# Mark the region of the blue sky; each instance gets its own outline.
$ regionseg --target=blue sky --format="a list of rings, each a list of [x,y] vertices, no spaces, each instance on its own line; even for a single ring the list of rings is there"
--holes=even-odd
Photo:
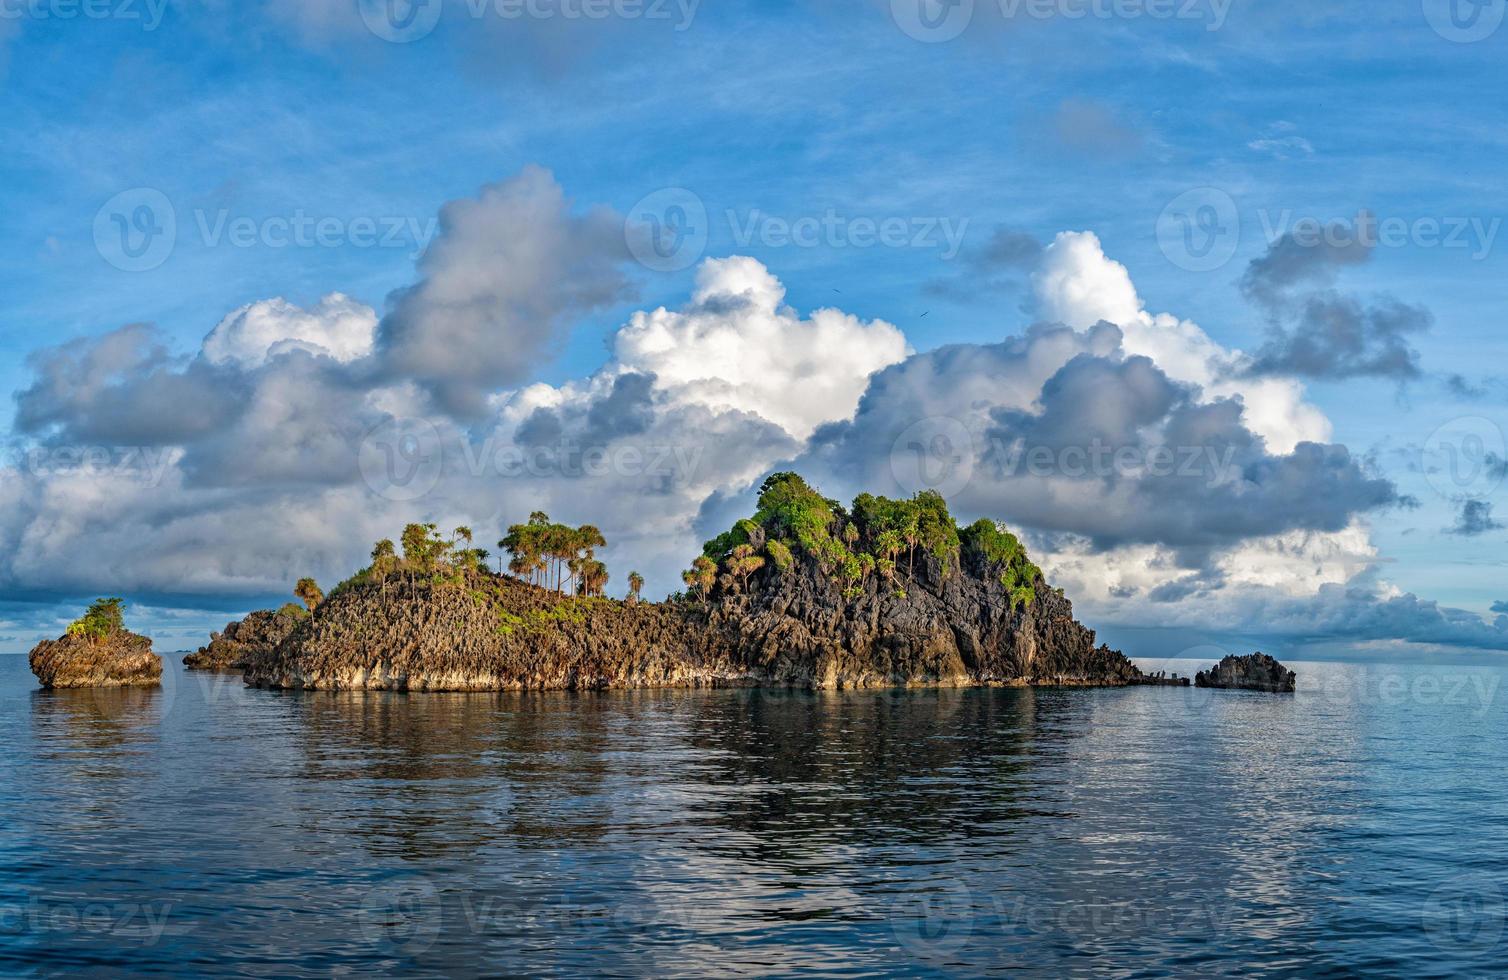
[[[1035,315],[1028,287],[1011,275],[986,280],[979,259],[999,228],[1049,243],[1061,231],[1090,231],[1129,273],[1147,309],[1194,321],[1224,348],[1259,349],[1269,324],[1239,286],[1244,270],[1298,220],[1353,221],[1363,210],[1412,229],[1343,274],[1340,287],[1359,296],[1383,292],[1429,311],[1433,326],[1410,339],[1421,368],[1415,377],[1304,378],[1307,399],[1331,421],[1334,436],[1420,504],[1366,516],[1379,570],[1399,590],[1488,617],[1507,595],[1500,528],[1451,534],[1462,504],[1417,471],[1418,450],[1440,427],[1467,416],[1508,427],[1496,297],[1504,275],[1502,144],[1506,28],[1466,41],[1502,16],[1502,0],[1482,6],[1476,26],[1453,30],[1436,0],[1364,3],[1184,3],[1169,17],[1127,4],[1054,4],[1049,18],[979,2],[959,37],[931,43],[908,35],[906,2],[713,2],[585,21],[550,3],[519,19],[472,15],[465,1],[446,5],[432,34],[407,44],[379,39],[357,1],[97,3],[110,16],[65,18],[68,2],[0,2],[4,223],[0,228],[0,386],[18,392],[32,383],[31,352],[135,323],[154,323],[185,357],[232,310],[277,296],[304,307],[337,290],[381,312],[390,292],[415,282],[415,262],[442,206],[537,164],[583,209],[602,204],[623,215],[663,188],[686,188],[707,210],[705,256],[751,255],[777,276],[797,311],[829,306],[896,325],[916,352],[956,343],[991,344],[1021,332]],[[693,266],[665,272],[635,267],[627,287],[557,331],[533,365],[532,379],[557,386],[592,375],[610,359],[606,347],[634,311],[684,307],[698,272]],[[178,239],[161,266],[137,273],[112,266],[97,246],[96,219],[109,200],[147,188],[170,201]],[[1234,254],[1215,269],[1192,271],[1168,255],[1157,234],[1171,201],[1231,201],[1240,225]],[[789,222],[826,217],[902,221],[914,233],[903,246],[782,245],[763,217]],[[19,570],[5,584],[20,601],[1,629],[18,649],[91,588],[31,587]],[[246,608],[263,592],[191,585],[149,589],[155,623]],[[300,215],[334,221],[333,244],[232,243],[216,223],[248,220],[258,227]],[[398,231],[393,242],[365,247],[348,239],[361,220]],[[933,223],[962,231],[957,253],[935,235],[909,241]],[[1469,398],[1447,385],[1455,374],[1486,392]],[[12,432],[18,453],[41,436]],[[1458,242],[1433,242],[1430,221]]]

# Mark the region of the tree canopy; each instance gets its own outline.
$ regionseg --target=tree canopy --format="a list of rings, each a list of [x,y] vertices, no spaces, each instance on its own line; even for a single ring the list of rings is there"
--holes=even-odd
[[[997,579],[1010,594],[1013,607],[1031,606],[1041,574],[1015,536],[993,521],[981,520],[960,531],[941,494],[927,490],[907,499],[893,499],[866,493],[856,497],[850,510],[821,494],[796,473],[784,472],[771,475],[761,486],[756,513],[704,544],[703,553],[682,577],[693,592],[705,597],[719,583],[730,589],[744,589],[768,567],[773,575],[787,571],[803,556],[814,562],[822,574],[831,577],[851,598],[861,594],[874,575],[903,595],[905,583],[916,574],[918,560],[926,555],[947,573],[964,569]]]
[[[118,597],[96,599],[87,609],[84,615],[68,626],[67,635],[85,637],[92,641],[99,640],[124,630],[123,615],[125,600]]]

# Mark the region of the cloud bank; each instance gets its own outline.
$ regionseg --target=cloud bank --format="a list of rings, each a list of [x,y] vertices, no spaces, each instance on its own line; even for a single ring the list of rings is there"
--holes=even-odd
[[[332,583],[362,564],[372,541],[415,519],[475,526],[483,538],[535,509],[602,527],[613,544],[605,556],[621,580],[632,563],[665,593],[710,528],[727,523],[768,471],[796,466],[834,496],[939,488],[960,517],[994,516],[1017,527],[1087,617],[1117,624],[1280,629],[1299,637],[1337,636],[1508,649],[1508,619],[1493,622],[1396,591],[1377,578],[1368,518],[1405,502],[1391,483],[1333,437],[1297,377],[1216,343],[1197,323],[1145,309],[1126,268],[1108,257],[1092,233],[1063,233],[1045,247],[1008,232],[990,244],[1030,288],[1029,327],[1002,324],[998,341],[913,352],[896,326],[833,309],[793,310],[775,273],[747,256],[707,260],[681,306],[635,312],[614,335],[607,361],[592,375],[556,385],[530,383],[581,316],[630,294],[634,280],[619,216],[571,202],[549,172],[533,168],[443,208],[440,234],[418,265],[415,283],[392,293],[381,313],[337,291],[307,309],[275,297],[230,312],[192,353],[177,353],[151,325],[130,325],[33,353],[30,384],[16,394],[15,464],[0,470],[0,583],[16,595],[71,597],[103,590],[224,599],[278,592],[305,573]],[[1333,282],[1280,244],[1248,271],[1246,291],[1260,304]]]

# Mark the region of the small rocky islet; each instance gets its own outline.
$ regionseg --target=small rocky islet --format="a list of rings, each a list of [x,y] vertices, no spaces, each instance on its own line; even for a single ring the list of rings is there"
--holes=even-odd
[[[1195,678],[1195,686],[1200,688],[1245,690],[1273,693],[1293,693],[1296,689],[1296,674],[1270,656],[1260,652],[1244,656],[1227,656],[1209,670],[1199,672]]]
[[[154,687],[161,685],[162,659],[151,651],[152,640],[125,629],[123,618],[124,601],[119,598],[99,598],[58,640],[44,640],[31,651],[28,664],[43,686],[50,689]]]
[[[606,598],[608,571],[595,552],[606,544],[597,528],[561,525],[536,512],[498,543],[510,557],[507,574],[488,570],[489,552],[472,546],[467,527],[444,536],[434,525],[410,524],[398,543],[378,541],[370,565],[324,595],[310,578],[300,581],[295,593],[305,604],[255,612],[229,625],[183,663],[193,670],[240,670],[250,686],[278,689],[429,691],[563,690],[774,686],[816,689],[903,687],[1188,685],[1188,679],[1144,673],[1075,619],[1070,601],[1047,582],[1014,533],[988,519],[960,528],[940,495],[928,491],[902,501],[862,493],[849,507],[823,496],[795,473],[778,473],[761,486],[756,513],[707,543],[683,577],[687,589],[658,604],[640,599],[643,578],[632,572],[627,599]]]

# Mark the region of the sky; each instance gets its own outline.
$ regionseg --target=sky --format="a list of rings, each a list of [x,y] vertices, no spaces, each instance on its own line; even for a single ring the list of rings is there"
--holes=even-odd
[[[333,586],[409,520],[471,525],[484,545],[535,509],[605,530],[613,593],[639,568],[652,595],[670,592],[701,543],[747,512],[765,474],[795,467],[833,497],[938,489],[961,518],[993,517],[1018,530],[1085,621],[1135,656],[1168,658],[1201,646],[1359,659],[1478,659],[1508,652],[1505,473],[1508,392],[1497,302],[1504,279],[1505,0],[427,0],[0,0],[0,385],[13,396],[0,403],[0,651],[18,653],[59,632],[94,595],[125,595],[129,622],[169,651],[196,647],[234,615],[279,602],[303,574]]]

